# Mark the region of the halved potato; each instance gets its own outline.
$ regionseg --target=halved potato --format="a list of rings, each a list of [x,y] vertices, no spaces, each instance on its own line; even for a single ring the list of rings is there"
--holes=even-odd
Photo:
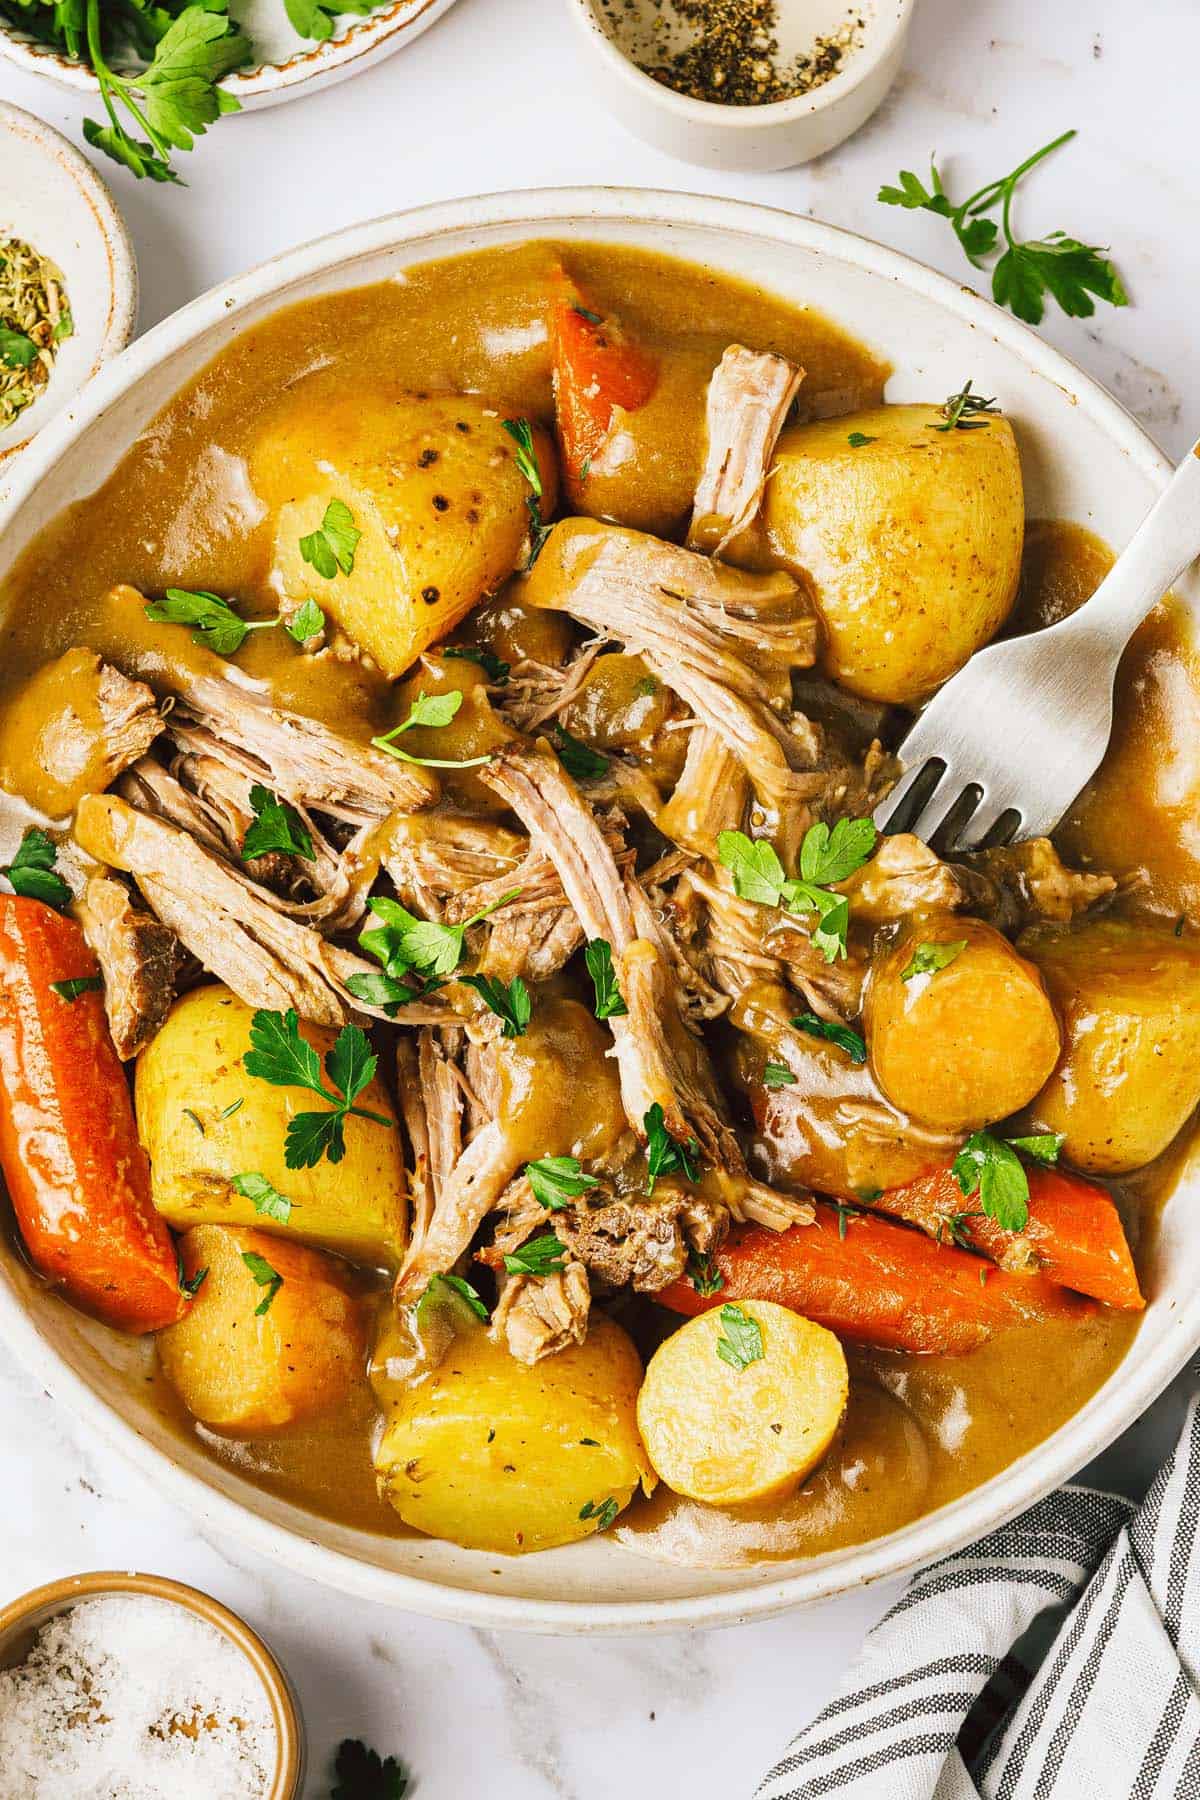
[[[517,445],[504,427],[503,414],[478,396],[394,392],[300,386],[255,445],[250,465],[254,488],[275,514],[274,584],[289,608],[312,596],[390,678],[402,674],[428,645],[440,639],[517,567],[529,538],[531,486],[517,465]],[[321,528],[326,509],[334,499],[346,505],[360,534],[351,571],[325,579],[301,554],[301,540]],[[534,447],[544,486],[543,517],[552,516],[556,485],[554,452],[548,434],[534,427]]]
[[[467,1547],[517,1554],[575,1541],[609,1525],[651,1473],[636,1430],[636,1397],[643,1369],[629,1336],[603,1315],[593,1315],[586,1340],[530,1366],[517,1362],[483,1325],[464,1325],[442,1363],[417,1386],[387,1379],[387,1354],[376,1356],[372,1376],[385,1420],[375,1459],[382,1492],[408,1525]]]
[[[786,428],[780,437],[760,516],[772,558],[807,574],[826,630],[823,671],[839,685],[864,698],[905,705],[923,699],[954,674],[1006,619],[1017,593],[1023,537],[1023,490],[1016,444],[1008,420],[989,413],[977,429],[947,431],[938,407],[894,405]]]
[[[361,1093],[359,1104],[394,1121],[390,1128],[355,1116],[345,1120],[346,1157],[336,1166],[325,1159],[308,1169],[288,1169],[284,1152],[286,1128],[297,1112],[320,1110],[327,1104],[304,1088],[274,1086],[246,1074],[242,1060],[250,1045],[251,1008],[221,985],[194,989],[175,1003],[164,1025],[136,1061],[135,1102],[140,1138],[150,1158],[154,1204],[176,1230],[202,1223],[247,1225],[330,1248],[356,1261],[395,1265],[406,1243],[407,1191],[399,1129],[387,1091],[378,1079]],[[286,1222],[264,1216],[231,1185],[235,1175],[262,1174],[293,1206]],[[301,1033],[323,1055],[335,1039],[332,1031],[302,1022]]]
[[[336,1259],[252,1229],[207,1225],[188,1231],[178,1243],[182,1266],[188,1281],[208,1270],[181,1321],[158,1334],[157,1345],[161,1368],[193,1416],[213,1430],[231,1436],[267,1436],[339,1405],[362,1374],[366,1345],[362,1307],[349,1286],[349,1272]]]
[[[708,1311],[689,1321],[663,1343],[651,1359],[638,1401],[637,1424],[654,1470],[673,1491],[715,1506],[773,1499],[791,1491],[823,1458],[843,1418],[849,1391],[848,1367],[839,1339],[829,1330],[774,1302],[747,1300]],[[762,1348],[755,1360],[727,1359],[731,1346],[745,1345],[744,1328],[734,1314],[751,1321],[749,1349]]]

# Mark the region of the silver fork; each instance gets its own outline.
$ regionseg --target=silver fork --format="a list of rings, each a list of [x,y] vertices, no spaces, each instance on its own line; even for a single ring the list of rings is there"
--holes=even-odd
[[[898,748],[904,772],[898,786],[875,808],[874,821],[881,831],[909,830],[945,852],[1047,834],[1057,825],[1102,760],[1112,731],[1114,679],[1118,661],[1135,628],[1200,551],[1200,446],[1195,445],[1093,596],[1070,617],[1041,631],[984,647],[932,699]]]

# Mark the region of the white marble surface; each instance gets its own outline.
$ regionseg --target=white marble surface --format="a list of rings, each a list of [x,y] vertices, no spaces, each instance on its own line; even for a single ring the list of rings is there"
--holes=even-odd
[[[877,185],[937,150],[959,180],[978,185],[1072,124],[1081,137],[1038,175],[1019,216],[1030,233],[1060,226],[1087,240],[1112,243],[1135,305],[1084,323],[1050,314],[1045,333],[1112,388],[1171,452],[1181,452],[1200,428],[1200,335],[1194,326],[1200,279],[1193,71],[1200,63],[1200,11],[1191,0],[921,0],[905,73],[880,114],[855,140],[816,165],[768,177],[727,177],[682,166],[627,139],[587,98],[564,0],[464,0],[413,47],[355,81],[289,106],[224,122],[187,162],[188,190],[171,193],[105,168],[134,234],[143,277],[143,326],[227,275],[333,227],[417,203],[487,189],[595,181],[720,192],[791,208],[876,236],[966,279],[969,273],[940,221],[877,206]],[[891,1597],[881,1588],[811,1612],[721,1633],[597,1643],[497,1636],[412,1618],[335,1596],[202,1535],[106,1448],[51,1405],[22,1373],[0,1362],[0,1599],[67,1570],[134,1564],[196,1582],[245,1613],[279,1648],[300,1686],[315,1751],[311,1800],[325,1800],[328,1748],[342,1734],[360,1735],[408,1760],[420,1800],[487,1794],[498,1800],[644,1800],[687,1787],[696,1800],[749,1796],[762,1766],[833,1688],[864,1630]],[[1169,1436],[1182,1384],[1151,1423],[1107,1459],[1106,1475],[1132,1489],[1144,1482]],[[0,94],[79,137],[80,106],[58,88],[0,69]]]

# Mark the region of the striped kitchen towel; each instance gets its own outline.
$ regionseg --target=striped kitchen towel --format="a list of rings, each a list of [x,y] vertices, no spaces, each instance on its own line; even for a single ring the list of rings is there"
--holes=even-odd
[[[842,1690],[792,1744],[758,1789],[758,1800],[1132,1800],[1200,1800],[1200,1402],[1192,1400],[1179,1442],[1140,1506],[1096,1489],[1071,1484],[970,1548],[921,1572],[869,1637]]]

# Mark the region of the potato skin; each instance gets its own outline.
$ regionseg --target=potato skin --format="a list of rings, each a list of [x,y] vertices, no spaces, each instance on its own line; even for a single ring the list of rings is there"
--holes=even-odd
[[[363,1372],[366,1344],[362,1306],[349,1287],[348,1272],[334,1258],[254,1229],[202,1224],[185,1233],[178,1245],[185,1276],[208,1271],[181,1321],[158,1334],[157,1347],[162,1370],[194,1417],[221,1435],[244,1437],[271,1435],[340,1405]],[[257,1283],[243,1259],[244,1252],[261,1255],[284,1280],[264,1314],[255,1313],[268,1290]]]
[[[930,695],[995,634],[1013,605],[1018,585],[1024,525],[1021,471],[1013,432],[1006,418],[990,416],[979,430],[933,430],[945,422],[935,406],[884,406],[839,418],[789,426],[780,437],[763,504],[762,523],[772,559],[807,575],[827,633],[821,671],[842,687],[866,699],[909,705]],[[856,449],[848,441],[852,431],[874,440]]]
[[[480,1325],[460,1333],[442,1364],[418,1386],[375,1385],[385,1417],[375,1460],[381,1491],[408,1525],[466,1547],[516,1555],[578,1540],[597,1530],[595,1509],[611,1498],[622,1510],[650,1471],[636,1428],[636,1397],[643,1370],[629,1336],[605,1317],[594,1313],[586,1340],[528,1367],[518,1362]],[[590,1501],[594,1509],[586,1519],[579,1516]]]
[[[1060,1048],[1059,1024],[1036,967],[1021,957],[1000,933],[985,922],[949,914],[930,914],[911,923],[871,968],[863,1019],[872,1073],[889,1100],[912,1118],[948,1132],[967,1132],[1010,1116],[1036,1094],[1056,1064]],[[948,944],[964,941],[966,947],[944,968],[902,979],[920,943]]]
[[[337,1166],[324,1159],[311,1169],[288,1169],[283,1155],[286,1127],[294,1113],[321,1108],[325,1103],[305,1089],[276,1087],[247,1075],[241,1061],[250,1044],[251,1008],[220,984],[192,990],[175,1003],[163,1027],[136,1061],[135,1098],[139,1135],[151,1161],[152,1195],[158,1210],[178,1231],[199,1223],[253,1225],[265,1231],[331,1248],[355,1261],[394,1266],[403,1252],[407,1233],[407,1192],[399,1131],[351,1116],[345,1124],[346,1156]],[[259,1172],[295,1205],[287,1225],[262,1218],[230,1185],[235,1175]],[[394,1119],[393,1105],[378,1079],[363,1092],[360,1104]],[[334,1032],[303,1022],[301,1034],[323,1054],[334,1041]],[[226,1118],[221,1115],[238,1100],[243,1103]]]
[[[273,578],[289,607],[312,596],[389,677],[401,675],[427,646],[445,636],[480,599],[493,592],[520,563],[528,539],[530,486],[516,464],[516,444],[504,428],[502,414],[480,397],[375,391],[324,394],[319,407],[302,387],[257,443],[251,463],[253,486],[276,514]],[[301,557],[300,539],[318,528],[332,498],[347,504],[361,535],[351,573],[325,580]],[[552,514],[556,485],[554,450],[546,433],[534,427],[535,451],[545,490],[544,517]]]
[[[733,1505],[779,1498],[794,1489],[825,1455],[845,1412],[850,1387],[846,1359],[837,1337],[825,1328],[772,1301],[744,1300],[736,1304],[761,1328],[764,1356],[742,1367],[733,1367],[718,1355],[717,1342],[727,1334],[720,1307],[695,1317],[662,1343],[650,1361],[638,1401],[638,1426],[655,1471],[674,1492],[714,1505]]]
[[[1151,1162],[1169,1146],[1200,1101],[1200,944],[1148,925],[1099,918],[1070,930],[1036,927],[1023,934],[1018,947],[1039,969],[1062,1015],[1064,1043],[1059,1064],[1028,1110],[1033,1129],[1065,1133],[1063,1156],[1078,1169],[1100,1175],[1121,1175]]]

